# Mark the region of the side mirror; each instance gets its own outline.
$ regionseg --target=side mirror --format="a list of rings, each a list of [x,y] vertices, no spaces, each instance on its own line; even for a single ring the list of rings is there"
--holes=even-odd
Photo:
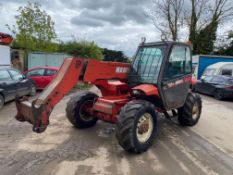
[[[203,79],[200,79],[201,82],[206,82],[205,79],[201,78]]]
[[[22,80],[26,79],[26,76],[24,75],[21,76],[23,77],[19,79]]]

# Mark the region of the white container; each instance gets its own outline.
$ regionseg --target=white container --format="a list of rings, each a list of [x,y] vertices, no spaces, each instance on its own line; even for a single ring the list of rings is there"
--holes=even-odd
[[[10,48],[9,46],[1,45],[0,46],[0,66],[10,66],[11,64],[10,52]]]

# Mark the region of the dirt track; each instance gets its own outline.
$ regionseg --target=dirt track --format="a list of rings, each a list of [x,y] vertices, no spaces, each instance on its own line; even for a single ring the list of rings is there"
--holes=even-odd
[[[66,96],[54,110],[51,117],[51,124],[45,133],[41,134],[36,134],[31,132],[31,126],[26,123],[19,123],[14,120],[15,109],[13,103],[7,104],[0,114],[0,174],[4,175],[43,174],[50,175],[99,174],[117,174],[121,175],[134,174],[143,174],[147,175],[156,174],[199,174],[216,174],[233,175],[233,101],[221,102],[215,100],[210,97],[203,96],[203,112],[202,117],[198,125],[192,128],[183,128],[163,118],[159,118],[158,125],[158,134],[153,146],[147,152],[140,155],[133,155],[127,153],[116,143],[114,125],[100,122],[93,128],[85,130],[79,130],[72,127],[65,116],[65,105],[70,96]]]

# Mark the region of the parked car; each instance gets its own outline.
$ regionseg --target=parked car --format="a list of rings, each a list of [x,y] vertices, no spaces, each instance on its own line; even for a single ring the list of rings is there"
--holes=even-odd
[[[17,70],[7,67],[0,67],[0,109],[2,109],[4,105],[4,103],[10,101],[10,100],[14,100],[16,96],[23,97],[21,96],[29,95],[34,96],[36,93],[36,88],[34,83],[33,80],[27,78]]]
[[[224,75],[233,76],[233,62],[218,62],[220,63],[216,63],[211,65],[206,68],[202,76],[201,77],[201,78],[205,78],[206,76],[219,75]]]
[[[225,98],[233,98],[233,77],[231,76],[217,75],[213,75],[215,76],[207,76],[204,78],[200,80],[199,79],[194,87],[193,85],[193,90],[197,92],[214,96],[216,99],[221,100]]]
[[[30,78],[35,82],[37,90],[38,89],[44,89],[53,79],[56,75],[59,69],[60,68],[54,67],[38,67],[30,69],[24,73],[27,78]]]

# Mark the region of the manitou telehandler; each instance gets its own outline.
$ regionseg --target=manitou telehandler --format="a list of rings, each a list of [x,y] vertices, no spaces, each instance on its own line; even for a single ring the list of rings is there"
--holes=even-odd
[[[116,123],[116,137],[119,143],[126,151],[138,153],[144,152],[151,146],[156,135],[158,113],[162,113],[168,117],[178,116],[178,120],[181,125],[188,126],[192,126],[196,124],[200,117],[202,106],[201,99],[199,95],[193,93],[189,90],[192,83],[192,61],[190,45],[185,43],[163,41],[163,42],[148,43],[142,42],[139,46],[132,64],[113,62],[107,62],[90,59],[66,58],[56,77],[48,86],[37,99],[30,102],[25,98],[16,100],[17,112],[16,119],[20,121],[29,121],[33,126],[33,131],[39,133],[44,132],[49,122],[49,117],[54,107],[73,87],[79,81],[95,85],[101,92],[101,96],[89,91],[81,91],[71,98],[66,107],[66,115],[71,124],[78,128],[86,128],[94,126],[99,119],[107,122]]]

